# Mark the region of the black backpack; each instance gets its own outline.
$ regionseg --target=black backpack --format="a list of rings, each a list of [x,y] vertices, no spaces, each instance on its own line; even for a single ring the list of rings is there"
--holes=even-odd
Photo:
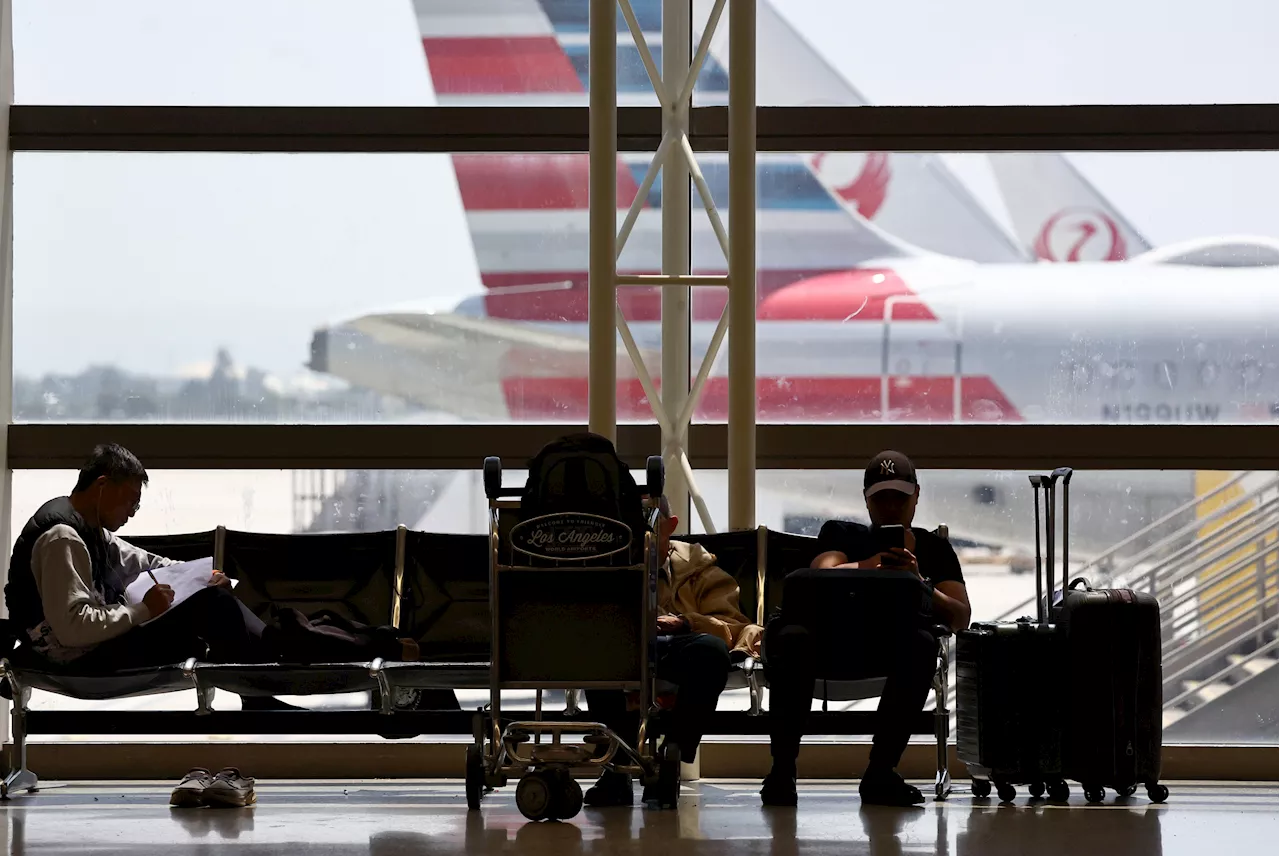
[[[572,512],[593,514],[623,522],[633,531],[633,545],[643,546],[643,534],[647,530],[641,492],[627,465],[619,458],[613,445],[606,437],[592,433],[577,433],[560,438],[545,445],[529,463],[527,480],[521,500],[521,517],[526,520],[546,514]]]

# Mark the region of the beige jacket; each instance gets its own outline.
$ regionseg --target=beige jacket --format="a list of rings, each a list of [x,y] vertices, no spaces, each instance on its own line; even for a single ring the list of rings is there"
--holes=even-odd
[[[688,622],[692,632],[716,635],[731,649],[751,653],[757,648],[764,628],[751,622],[742,612],[739,604],[740,588],[732,576],[717,566],[715,556],[700,545],[674,541],[670,543],[669,560],[660,577],[658,593],[659,613],[682,615]]]

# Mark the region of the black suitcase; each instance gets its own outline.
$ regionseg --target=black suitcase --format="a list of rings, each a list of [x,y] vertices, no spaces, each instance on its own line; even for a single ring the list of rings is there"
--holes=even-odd
[[[1064,700],[1060,669],[1063,653],[1063,638],[1048,620],[1047,604],[1042,595],[1042,576],[1047,574],[1047,590],[1053,592],[1053,487],[1059,477],[1070,479],[1069,469],[1047,477],[1031,476],[1035,501],[1037,619],[1023,618],[1015,622],[978,623],[957,635],[956,662],[957,754],[970,771],[974,796],[987,798],[994,783],[1001,801],[1011,801],[1016,795],[1015,784],[1027,784],[1032,797],[1039,798],[1048,790],[1050,798],[1061,802],[1070,796],[1063,769],[1063,737],[1061,711]],[[1049,500],[1045,516],[1049,562],[1042,562],[1040,541],[1041,523],[1039,502],[1042,489]]]
[[[1166,801],[1169,789],[1158,782],[1161,769],[1162,718],[1162,661],[1159,604],[1154,596],[1125,589],[1107,590],[1076,589],[1083,579],[1074,580],[1055,613],[1067,660],[1068,687],[1065,765],[1067,776],[1080,782],[1089,801],[1101,801],[1109,787],[1123,797],[1131,796],[1142,783],[1153,803]]]

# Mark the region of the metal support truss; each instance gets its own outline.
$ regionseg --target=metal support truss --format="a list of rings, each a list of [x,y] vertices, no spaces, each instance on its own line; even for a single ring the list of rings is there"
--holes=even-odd
[[[699,491],[688,456],[688,428],[733,318],[737,334],[730,342],[730,520],[731,529],[754,527],[755,341],[755,163],[754,8],[751,3],[735,4],[736,21],[731,22],[730,141],[731,222],[726,229],[689,140],[689,114],[693,91],[727,1],[715,0],[692,58],[688,4],[667,0],[664,7],[662,71],[657,67],[629,0],[617,0],[618,7],[631,33],[663,113],[663,135],[612,246],[612,256],[603,258],[608,243],[597,232],[616,205],[616,135],[603,136],[614,121],[593,115],[591,149],[592,221],[590,307],[591,429],[611,436],[616,426],[616,368],[612,326],[617,331],[662,432],[663,454],[668,466],[668,496],[675,508],[685,509],[691,499],[706,532],[715,532],[715,524]],[[661,276],[618,276],[616,265],[660,170],[663,175],[663,255]],[[656,286],[662,288],[662,389],[652,376],[615,296],[618,286]],[[598,93],[602,87],[616,87],[613,3],[593,0],[591,24],[591,110],[608,109],[616,116],[616,91]],[[690,386],[690,288],[695,285],[728,285],[729,299]],[[730,272],[729,276],[690,276],[690,215],[687,197],[690,180],[695,187]],[[612,308],[612,325],[604,315]]]

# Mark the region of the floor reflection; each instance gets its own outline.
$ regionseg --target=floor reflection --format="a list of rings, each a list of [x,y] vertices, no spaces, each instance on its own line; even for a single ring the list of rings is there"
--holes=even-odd
[[[169,810],[166,787],[139,783],[107,786],[71,786],[0,803],[0,840],[14,856],[110,851],[175,856],[221,852],[230,843],[238,856],[305,853],[320,856],[398,856],[403,854],[561,856],[826,856],[999,856],[1131,853],[1146,856],[1201,856],[1205,853],[1249,854],[1275,851],[1278,813],[1275,787],[1183,785],[1171,803],[1159,807],[1137,798],[1088,807],[1079,799],[1068,806],[1029,801],[1000,806],[963,797],[910,810],[860,806],[854,785],[826,783],[804,789],[799,809],[761,808],[753,784],[703,783],[687,789],[677,813],[633,809],[585,810],[570,822],[528,823],[516,810],[510,788],[494,795],[480,812],[467,812],[459,788],[451,783],[366,782],[342,784],[273,783],[260,785],[259,805],[248,809]]]

